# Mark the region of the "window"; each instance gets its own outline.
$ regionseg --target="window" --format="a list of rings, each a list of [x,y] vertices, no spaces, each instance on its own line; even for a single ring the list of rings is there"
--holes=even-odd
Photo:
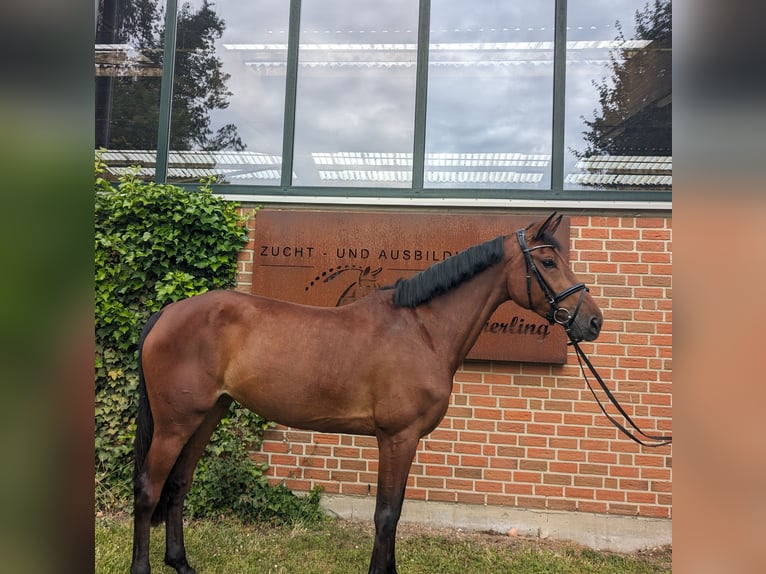
[[[104,158],[115,176],[130,165],[142,164],[142,176],[192,184],[211,176],[220,192],[266,196],[319,196],[478,199],[670,201],[672,184],[671,0],[550,0],[530,3],[519,0],[429,0],[256,0],[252,2],[152,0],[142,2],[100,1],[96,51],[96,145],[107,149]],[[164,11],[173,16],[166,32]],[[163,46],[163,39],[175,39],[173,46]]]
[[[633,2],[609,0],[569,0],[568,9],[565,162],[565,188],[670,190],[672,162],[671,129],[672,96],[671,87],[671,5],[669,1],[656,1],[642,6]]]
[[[178,10],[173,99],[170,129],[170,152],[168,160],[168,180],[172,182],[196,182],[202,177],[214,176],[219,183],[250,185],[277,186],[281,184],[282,156],[287,58],[287,32],[289,17],[289,2],[274,0],[243,2],[225,0],[214,3],[200,0],[186,1]]]
[[[425,187],[454,188],[549,189],[551,185],[551,168],[554,20],[554,2],[496,1],[457,2],[448,0],[432,0],[431,11],[426,128]]]
[[[104,158],[115,178],[133,165],[142,165],[141,177],[149,179],[154,178],[154,165],[158,139],[163,53],[162,36],[156,22],[164,4],[155,2],[148,13],[141,13],[137,5],[130,2],[104,0],[99,6],[96,30],[95,61],[95,148],[105,148]]]
[[[383,2],[376,0],[303,0],[301,15],[301,35],[298,58],[293,184],[310,186],[408,188],[412,185],[412,153],[414,132],[418,3],[407,0]]]

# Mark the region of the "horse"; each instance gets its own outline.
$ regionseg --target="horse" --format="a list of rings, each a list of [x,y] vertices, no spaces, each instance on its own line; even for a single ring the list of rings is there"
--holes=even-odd
[[[181,574],[196,574],[187,561],[183,535],[182,508],[196,464],[217,425],[234,400],[269,420],[299,429],[376,436],[380,456],[374,521],[375,533],[368,574],[396,574],[395,541],[409,471],[420,439],[435,429],[447,411],[454,375],[497,306],[509,299],[562,326],[572,339],[591,341],[598,337],[604,319],[600,309],[559,253],[560,245],[554,234],[563,216],[552,213],[547,219],[466,249],[416,274],[341,307],[314,307],[232,291],[211,291],[169,304],[149,319],[139,338],[139,405],[134,451],[134,532],[131,574],[149,574],[149,526],[166,522],[165,563]]]

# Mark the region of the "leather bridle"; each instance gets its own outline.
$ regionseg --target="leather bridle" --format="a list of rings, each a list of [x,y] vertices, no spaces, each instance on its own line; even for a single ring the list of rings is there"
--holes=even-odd
[[[555,294],[538,269],[531,255],[531,251],[545,247],[549,247],[555,250],[555,246],[548,244],[528,247],[525,237],[525,229],[519,229],[516,234],[521,250],[525,258],[526,270],[526,280],[529,308],[533,309],[531,290],[532,276],[534,276],[550,305],[549,310],[546,317],[550,324],[557,323],[564,328],[570,340],[569,344],[574,347],[580,368],[588,387],[604,415],[622,432],[629,438],[642,446],[656,447],[672,444],[672,435],[653,435],[647,434],[638,427],[625,410],[618,402],[578,344],[583,338],[572,333],[572,326],[579,312],[584,295],[589,290],[584,283],[577,283]],[[585,371],[584,363],[596,379],[609,400],[637,434],[635,435],[608,413],[593,389]],[[560,306],[559,302],[580,291],[580,296],[575,307],[574,312],[570,313],[568,309]],[[636,436],[639,435],[656,443],[649,443]]]
[[[525,259],[526,269],[526,281],[529,309],[533,308],[531,289],[533,275],[551,307],[545,316],[550,324],[557,323],[563,327],[571,340],[582,340],[582,336],[574,336],[571,329],[580,309],[584,295],[590,289],[583,283],[576,283],[556,294],[539,271],[530,253],[537,249],[548,247],[555,250],[555,246],[548,244],[528,247],[525,237],[525,229],[520,229],[515,233]],[[569,309],[560,306],[559,303],[571,295],[580,291],[580,296],[575,307],[574,312],[570,313]]]

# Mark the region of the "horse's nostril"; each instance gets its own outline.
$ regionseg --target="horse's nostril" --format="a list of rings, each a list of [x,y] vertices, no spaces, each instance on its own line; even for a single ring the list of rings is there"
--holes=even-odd
[[[592,316],[590,322],[591,327],[596,331],[600,331],[603,322],[601,317],[596,316]]]

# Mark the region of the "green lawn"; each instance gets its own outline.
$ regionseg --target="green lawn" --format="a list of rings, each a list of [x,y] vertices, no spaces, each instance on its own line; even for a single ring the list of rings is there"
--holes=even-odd
[[[310,527],[270,527],[242,524],[232,520],[208,521],[191,522],[186,530],[186,544],[190,563],[202,574],[288,574],[345,574],[366,572],[372,544],[372,528],[370,524],[333,521]],[[401,525],[397,546],[397,563],[400,574],[483,574],[502,573],[525,574],[631,574],[655,574],[671,572],[671,550],[629,555],[596,552],[576,545],[533,539],[474,534]],[[105,517],[96,519],[96,574],[123,574],[129,571],[132,534],[131,522],[126,518]],[[152,528],[151,563],[155,574],[176,572],[163,564],[164,528]]]

